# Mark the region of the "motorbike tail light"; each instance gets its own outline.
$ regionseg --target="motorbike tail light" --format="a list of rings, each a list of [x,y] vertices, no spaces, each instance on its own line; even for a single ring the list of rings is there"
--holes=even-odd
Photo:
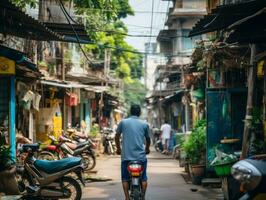
[[[51,151],[54,151],[58,148],[54,145],[49,145],[45,148]]]
[[[140,174],[143,170],[144,169],[142,165],[138,164],[133,164],[129,165],[127,169],[128,169],[129,172],[134,173],[139,173]]]

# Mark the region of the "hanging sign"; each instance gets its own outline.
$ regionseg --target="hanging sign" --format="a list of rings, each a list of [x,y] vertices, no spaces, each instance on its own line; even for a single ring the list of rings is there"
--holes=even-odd
[[[15,63],[14,61],[9,59],[5,57],[0,57],[0,74],[9,75],[14,75],[15,73]]]

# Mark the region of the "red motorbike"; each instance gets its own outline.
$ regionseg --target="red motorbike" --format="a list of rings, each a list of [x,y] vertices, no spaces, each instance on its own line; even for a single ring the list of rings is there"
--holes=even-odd
[[[50,136],[48,136],[51,140],[52,141],[50,145],[45,145],[41,147],[41,151],[38,154],[38,159],[45,160],[58,160],[67,157],[71,157],[75,156],[82,157],[83,159],[84,169],[87,170],[91,170],[95,167],[96,163],[96,157],[93,148],[95,148],[95,144],[88,138],[85,142],[76,142],[64,136],[63,135],[59,137],[59,140],[56,140],[54,136],[53,136],[48,135]]]
[[[139,162],[137,161],[133,161],[128,164],[128,168],[127,168],[130,175],[131,179],[129,182],[130,187],[129,188],[130,196],[130,200],[142,200],[143,198],[142,181],[141,176],[142,178],[142,173],[144,169],[143,165]]]

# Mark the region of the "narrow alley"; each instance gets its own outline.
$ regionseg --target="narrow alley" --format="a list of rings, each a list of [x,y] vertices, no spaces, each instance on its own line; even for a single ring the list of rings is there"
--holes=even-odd
[[[186,183],[181,173],[184,173],[183,168],[179,168],[178,162],[174,160],[169,156],[165,156],[157,153],[153,151],[148,158],[148,179],[149,184],[146,199],[147,200],[195,200],[193,199],[202,200],[220,199],[216,189],[207,189],[190,184]],[[121,182],[120,181],[120,156],[106,157],[108,156],[100,158],[96,168],[97,173],[95,176],[102,178],[111,179],[111,181],[103,182],[95,182],[87,183],[86,187],[83,190],[83,200],[120,200],[124,199]],[[198,191],[192,192],[191,188]]]

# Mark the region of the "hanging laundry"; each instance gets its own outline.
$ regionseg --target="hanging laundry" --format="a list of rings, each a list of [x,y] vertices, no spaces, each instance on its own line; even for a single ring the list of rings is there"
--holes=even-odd
[[[33,103],[32,104],[34,109],[37,111],[39,111],[39,104],[41,99],[41,95],[40,95],[37,93],[34,94]]]
[[[31,108],[31,103],[34,97],[34,93],[30,90],[28,90],[25,94],[21,101],[22,105],[23,108],[27,110],[30,110]]]
[[[76,94],[72,93],[66,93],[65,98],[66,104],[70,106],[77,106],[78,104],[78,96]]]

